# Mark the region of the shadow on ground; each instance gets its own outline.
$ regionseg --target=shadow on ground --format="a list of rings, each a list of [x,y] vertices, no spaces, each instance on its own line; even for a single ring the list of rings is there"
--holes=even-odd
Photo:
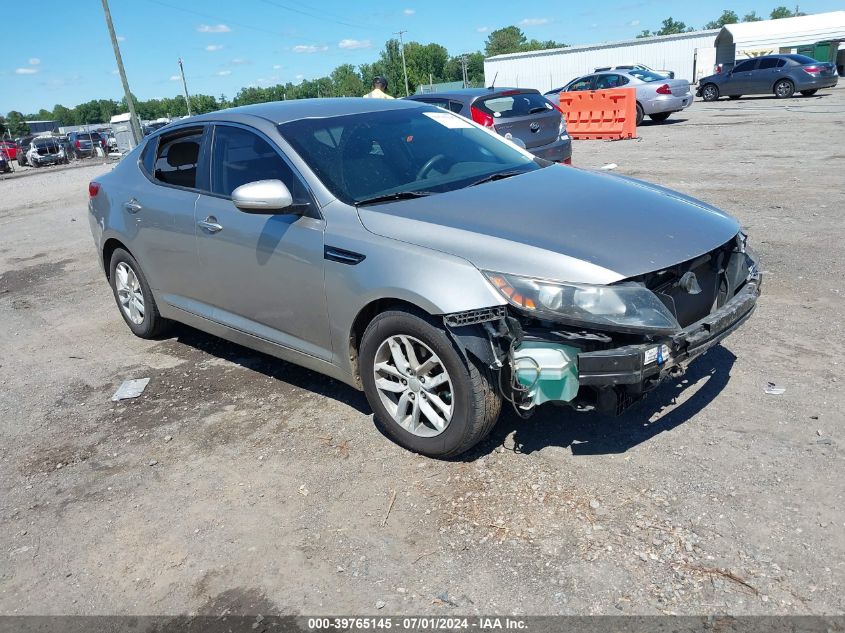
[[[717,346],[691,364],[686,374],[679,380],[666,382],[620,416],[616,417],[594,413],[579,413],[569,408],[547,404],[539,408],[534,416],[526,420],[520,418],[509,404],[504,405],[501,418],[488,439],[460,459],[471,462],[503,445],[516,452],[529,454],[550,446],[569,447],[573,455],[619,454],[662,433],[670,431],[690,420],[709,404],[726,386],[736,357],[724,347]],[[682,393],[688,397],[679,405],[663,413]]]

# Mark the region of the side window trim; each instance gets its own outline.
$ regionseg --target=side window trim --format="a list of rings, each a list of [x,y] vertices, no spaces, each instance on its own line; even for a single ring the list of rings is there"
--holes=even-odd
[[[155,142],[155,152],[156,156],[154,166],[158,159],[158,153],[161,140],[166,137],[178,136],[180,132],[187,132],[191,130],[201,130],[200,147],[200,153],[198,158],[197,169],[198,177],[194,187],[187,187],[164,182],[155,178],[155,174],[148,174],[142,165],[141,170],[150,182],[157,186],[166,187],[188,192],[204,193],[204,191],[198,187],[199,179],[200,167],[202,163],[203,155],[207,150],[208,144],[209,125],[205,124],[184,125],[170,130],[165,134],[158,134],[153,138],[148,140],[147,143]]]
[[[317,218],[322,219],[317,199],[307,181],[296,167],[288,158],[278,145],[263,132],[250,126],[234,122],[214,122],[208,127],[213,127],[211,142],[207,143],[208,151],[208,190],[201,192],[206,195],[231,201],[231,196],[211,191],[211,176],[213,168],[212,164],[217,128],[222,127],[238,128],[256,135],[267,143],[272,148],[291,171],[293,177],[299,184],[305,192],[310,202],[310,207],[314,210],[314,214]]]

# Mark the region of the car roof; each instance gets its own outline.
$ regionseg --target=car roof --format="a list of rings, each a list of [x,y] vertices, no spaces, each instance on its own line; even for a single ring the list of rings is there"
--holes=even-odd
[[[530,92],[530,93],[539,92],[533,89],[512,87],[497,87],[491,88],[469,88],[418,94],[410,95],[407,99],[414,100],[418,100],[428,98],[440,98],[469,99],[484,96],[498,95],[507,91],[511,91]]]
[[[318,118],[422,107],[421,103],[399,99],[328,98],[319,99],[302,99],[270,102],[237,107],[213,112],[175,121],[180,127],[185,123],[209,121],[224,121],[228,119],[237,120],[241,117],[255,117],[279,124],[306,118]],[[171,129],[170,124],[159,129],[162,130]]]

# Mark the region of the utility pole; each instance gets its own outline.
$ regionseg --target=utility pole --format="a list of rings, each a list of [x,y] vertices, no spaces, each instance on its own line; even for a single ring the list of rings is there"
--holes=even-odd
[[[130,127],[136,145],[140,142],[143,137],[128,82],[125,72],[120,51],[116,34],[114,29],[108,4],[108,0],[102,0],[102,4],[108,29],[109,31],[118,70],[124,91],[130,116]]]
[[[395,34],[399,34],[400,44],[400,50],[403,66],[404,80],[405,84],[406,96],[409,96],[409,90],[408,77],[406,63],[405,58],[403,36],[408,30],[401,30]]]
[[[192,115],[189,97],[185,76],[184,71],[182,58],[179,56],[178,61],[183,87],[186,103],[188,116]]]
[[[462,75],[463,83],[463,87],[467,88],[469,83],[468,80],[468,72],[467,53],[462,53],[461,56]]]

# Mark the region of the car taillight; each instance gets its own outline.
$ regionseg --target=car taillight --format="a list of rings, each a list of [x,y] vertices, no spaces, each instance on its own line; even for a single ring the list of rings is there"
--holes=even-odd
[[[91,181],[88,186],[89,198],[93,198],[97,196],[99,192],[101,187],[100,183],[95,181]]]
[[[569,158],[567,158],[562,161],[562,164],[570,166],[572,165],[572,161],[571,157]]]
[[[671,94],[671,90],[668,84],[664,84],[656,89],[656,93],[666,95]]]
[[[81,144],[80,140],[77,140],[75,144],[77,148],[81,148]]]
[[[482,111],[475,106],[471,106],[471,116],[472,120],[481,125],[490,128],[495,129],[493,116]]]
[[[811,74],[817,74],[821,72],[822,68],[818,66],[814,65],[809,65],[811,66],[803,66],[803,70],[808,73]]]

